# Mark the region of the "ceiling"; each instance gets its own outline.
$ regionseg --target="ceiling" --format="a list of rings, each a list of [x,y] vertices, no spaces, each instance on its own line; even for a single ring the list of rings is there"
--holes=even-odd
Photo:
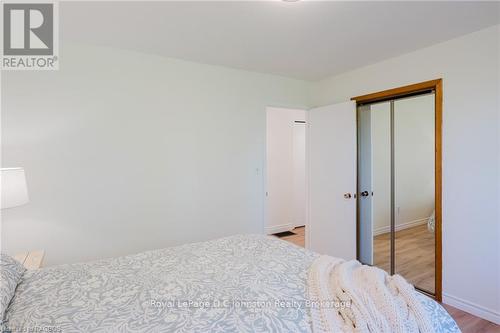
[[[60,33],[63,41],[81,42],[133,50],[203,63],[286,76],[306,80],[317,80],[370,64],[500,23],[500,2],[329,2],[309,1],[289,2],[275,1],[237,2],[157,2],[60,2]]]

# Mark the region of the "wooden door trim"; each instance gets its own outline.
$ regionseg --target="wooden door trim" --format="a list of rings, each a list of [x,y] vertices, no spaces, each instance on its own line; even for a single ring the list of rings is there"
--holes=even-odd
[[[374,93],[372,93],[351,98],[351,100],[356,101],[357,104],[363,104],[376,102],[389,99],[393,99],[432,89],[435,89],[442,84],[442,79],[435,79],[437,80],[432,80],[400,87],[386,90]]]
[[[405,86],[368,94],[351,98],[351,100],[356,101],[357,106],[364,104],[399,98],[428,90],[434,90],[435,94],[435,287],[434,296],[437,301],[442,302],[442,122],[443,102],[442,79],[438,79],[422,82]]]
[[[435,284],[435,297],[437,301],[442,302],[442,118],[443,95],[442,86],[442,79],[440,79],[435,81],[435,163],[435,216],[435,249],[436,253],[435,266],[436,277]]]

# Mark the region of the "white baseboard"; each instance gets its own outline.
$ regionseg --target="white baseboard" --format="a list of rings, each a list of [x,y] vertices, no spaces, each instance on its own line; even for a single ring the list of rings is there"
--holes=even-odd
[[[290,223],[286,224],[284,224],[268,227],[264,228],[267,235],[273,234],[281,232],[290,231],[294,228],[294,225]]]
[[[424,224],[426,224],[428,220],[428,218],[424,218],[422,219],[416,220],[395,225],[395,231],[398,231],[406,229]],[[375,236],[386,233],[390,233],[390,225],[388,226],[380,227],[376,229],[374,229],[373,234]]]
[[[471,302],[462,299],[445,293],[443,293],[443,303],[454,307],[461,310],[469,313],[476,316],[492,322],[500,325],[500,313]]]

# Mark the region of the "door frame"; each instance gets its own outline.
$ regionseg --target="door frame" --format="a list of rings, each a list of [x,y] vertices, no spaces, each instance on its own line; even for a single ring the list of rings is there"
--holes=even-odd
[[[427,81],[382,91],[350,98],[355,101],[357,107],[361,104],[373,103],[408,96],[430,90],[434,90],[435,94],[435,294],[433,295],[436,301],[442,302],[442,113],[443,101],[442,78]],[[357,255],[359,255],[359,220],[357,222]],[[359,192],[357,196],[357,205],[359,210]]]
[[[306,144],[305,169],[306,194],[305,202],[306,208],[305,216],[306,235],[307,237],[307,202],[308,198],[307,185],[308,178],[307,177],[308,168],[307,153],[307,141],[308,109],[304,108],[296,108],[283,106],[267,105],[265,109],[266,128],[265,139],[263,171],[263,211],[262,234],[267,235],[292,230],[294,227],[290,221],[286,219],[285,224],[272,227],[269,227],[270,217],[270,199],[269,195],[270,190],[269,185],[270,180],[269,155],[270,126],[269,119],[269,114],[271,110],[281,110],[288,113],[295,112],[303,112],[305,117],[291,117],[287,120],[296,119],[292,122],[305,122],[306,130],[305,136]],[[290,141],[292,138],[290,135]]]

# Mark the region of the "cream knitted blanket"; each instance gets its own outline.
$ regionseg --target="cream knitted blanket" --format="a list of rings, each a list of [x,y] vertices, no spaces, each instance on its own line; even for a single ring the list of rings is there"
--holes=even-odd
[[[361,332],[391,332],[398,333],[417,332],[424,333],[435,331],[426,311],[421,303],[416,297],[416,290],[399,275],[389,276],[384,270],[360,264],[357,260],[346,261],[328,256],[321,256],[315,260],[309,270],[308,277],[308,290],[311,303],[311,314],[314,333]]]

